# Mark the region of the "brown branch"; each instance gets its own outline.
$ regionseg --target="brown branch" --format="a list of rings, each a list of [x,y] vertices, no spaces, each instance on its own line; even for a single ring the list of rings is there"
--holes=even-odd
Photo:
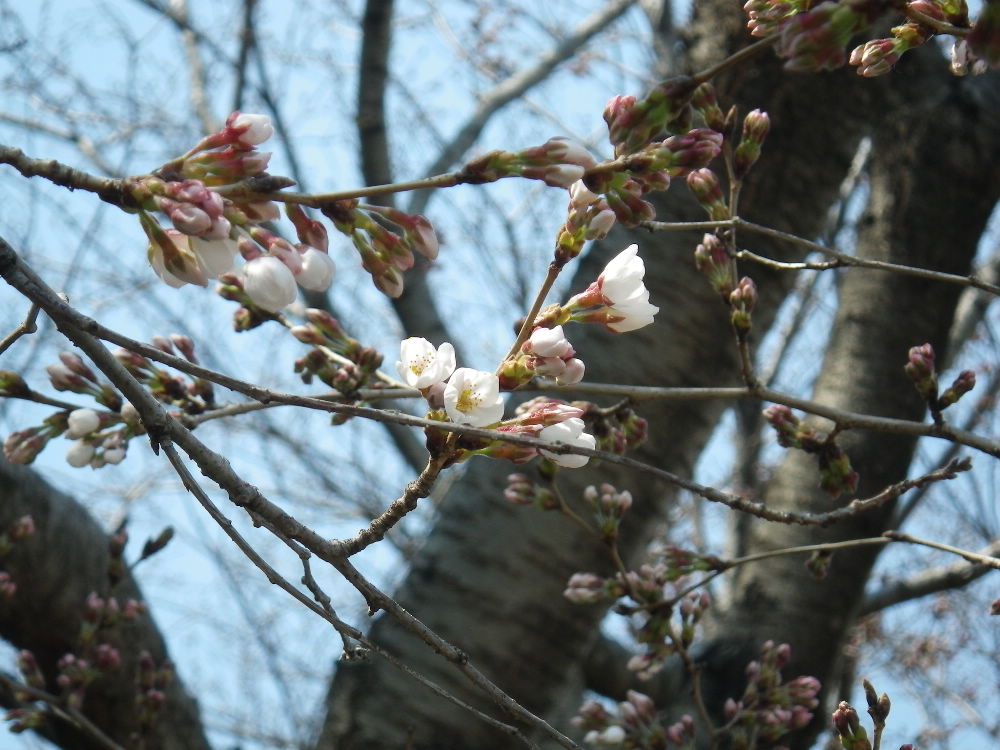
[[[373,611],[384,609],[451,663],[474,685],[510,714],[543,732],[562,747],[580,750],[577,744],[519,704],[469,662],[466,655],[426,626],[362,576],[343,555],[341,546],[324,538],[270,501],[254,486],[242,479],[233,469],[229,461],[203,444],[159,403],[121,364],[91,331],[97,324],[65,304],[17,255],[5,241],[0,240],[0,274],[15,288],[30,299],[37,300],[63,334],[80,348],[136,408],[146,429],[154,452],[158,454],[161,446],[175,443],[191,458],[203,473],[228,493],[230,500],[254,517],[266,520],[268,527],[302,544],[319,558],[331,564],[365,597]],[[551,450],[558,451],[560,446],[549,446]]]
[[[40,176],[55,184],[73,190],[78,189],[94,193],[104,201],[122,208],[135,206],[122,190],[122,183],[119,179],[95,176],[61,163],[53,159],[37,159],[27,156],[18,148],[0,145],[0,164],[9,164],[26,177]]]
[[[961,588],[991,571],[993,567],[983,563],[957,563],[953,565],[940,567],[923,571],[909,578],[893,582],[870,594],[862,602],[860,612],[862,616],[874,613],[896,605],[937,593]],[[976,554],[995,558],[1000,552],[1000,541],[995,541]]]

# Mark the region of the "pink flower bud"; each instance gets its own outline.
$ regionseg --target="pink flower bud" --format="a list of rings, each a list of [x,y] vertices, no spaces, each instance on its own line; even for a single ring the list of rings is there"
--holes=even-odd
[[[326,291],[330,286],[334,278],[336,270],[335,264],[328,254],[310,246],[300,245],[300,249],[302,263],[300,271],[295,275],[295,280],[302,288],[313,291]]]
[[[274,131],[269,117],[262,114],[249,114],[236,111],[229,116],[226,123],[227,131],[238,144],[248,148],[258,145],[270,138]]]

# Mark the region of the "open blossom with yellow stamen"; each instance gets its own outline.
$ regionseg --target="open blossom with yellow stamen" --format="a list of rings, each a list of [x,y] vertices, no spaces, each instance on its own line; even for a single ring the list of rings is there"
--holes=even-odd
[[[499,380],[493,373],[467,368],[457,368],[446,385],[443,397],[447,414],[453,422],[481,427],[497,423],[503,417],[504,404],[499,392]]]
[[[447,379],[455,369],[456,363],[455,351],[453,345],[447,342],[442,343],[437,349],[426,339],[418,337],[410,337],[401,342],[400,351],[400,360],[396,362],[396,368],[404,382],[411,387],[423,390]]]

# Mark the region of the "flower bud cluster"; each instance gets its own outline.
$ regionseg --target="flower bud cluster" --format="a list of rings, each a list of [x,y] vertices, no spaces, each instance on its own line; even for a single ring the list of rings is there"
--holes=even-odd
[[[687,176],[687,184],[693,195],[698,202],[707,213],[710,219],[722,221],[731,218],[729,208],[720,183],[717,176],[711,169],[702,168],[690,172]]]
[[[561,324],[551,327],[539,326],[535,328],[518,353],[504,361],[499,368],[500,386],[505,390],[513,390],[527,383],[535,376],[553,378],[559,385],[568,385],[581,382],[585,371],[585,364],[575,356],[575,351],[565,335]]]
[[[159,718],[166,701],[166,690],[173,681],[175,672],[173,664],[169,659],[164,659],[158,666],[149,653],[144,651],[139,654],[138,664],[137,689],[136,703],[139,710],[139,719],[141,731],[145,732],[152,728]]]
[[[704,234],[701,244],[696,247],[694,255],[696,269],[701,273],[706,276],[713,289],[728,303],[735,288],[734,263],[722,240],[716,234]]]
[[[738,180],[742,180],[759,157],[763,143],[769,133],[770,125],[769,117],[766,112],[756,109],[746,115],[744,119],[741,140],[734,153],[733,162],[734,177]]]
[[[297,339],[314,347],[304,356],[295,361],[294,369],[308,385],[315,377],[344,394],[351,394],[366,384],[382,364],[383,356],[373,348],[364,346],[357,340],[347,335],[336,319],[326,311],[310,308],[305,311],[306,324],[291,327],[290,331]],[[332,352],[340,357],[332,357]]]
[[[696,572],[719,571],[726,570],[728,566],[726,562],[714,555],[703,555],[672,545],[654,549],[652,553],[653,559],[662,564],[663,576],[666,581],[674,582],[685,576]]]
[[[594,283],[584,291],[571,298],[561,310],[560,317],[577,321],[601,323],[614,332],[623,333],[639,329],[651,323],[659,308],[649,303],[649,293],[644,284],[645,265],[637,253],[637,245],[633,244],[626,248],[610,261]]]
[[[669,575],[665,566],[661,563],[641,566],[638,572],[629,572],[629,593],[639,590],[641,597],[640,603],[647,606],[641,626],[636,631],[636,639],[645,648],[642,652],[630,658],[626,668],[635,672],[640,679],[647,679],[661,670],[672,656],[681,651],[686,651],[694,641],[697,626],[712,602],[707,591],[693,591],[684,596],[676,608],[676,619],[673,614],[673,597],[677,595],[667,585]]]
[[[790,408],[784,405],[774,404],[763,411],[763,415],[768,423],[776,430],[778,443],[783,447],[799,449],[805,452],[817,455],[820,474],[820,487],[835,499],[843,493],[852,493],[856,490],[860,476],[853,469],[849,458],[830,436],[821,433],[799,420]]]
[[[403,273],[414,265],[416,252],[433,261],[437,256],[439,247],[436,235],[429,221],[421,215],[410,215],[391,207],[360,205],[357,199],[339,201],[323,206],[321,210],[332,222],[337,230],[351,239],[360,256],[363,268],[370,274],[376,287],[390,297],[399,297],[404,290]],[[395,232],[386,227],[386,222],[398,228]]]
[[[848,62],[845,47],[852,35],[869,26],[883,10],[883,4],[877,1],[844,3],[827,0],[807,10],[777,20],[777,29],[780,36],[775,49],[778,55],[786,60],[784,69],[797,72],[811,72],[836,69]]]
[[[805,0],[746,0],[743,7],[748,19],[747,27],[751,35],[758,38],[763,38],[769,36],[777,31],[781,21],[800,12],[808,7],[809,3]]]
[[[818,704],[818,696],[821,686],[816,678],[807,676],[799,677],[787,683],[783,682],[781,671],[789,662],[792,649],[786,644],[777,645],[770,641],[762,645],[760,656],[746,667],[747,686],[740,700],[727,699],[724,706],[724,717],[731,728],[732,746],[736,748],[750,747],[755,739],[762,744],[769,746],[788,733],[808,725]]]
[[[141,383],[148,388],[151,394],[159,401],[190,415],[199,414],[215,406],[214,388],[211,383],[199,378],[188,380],[159,367],[151,360],[144,356],[120,347],[112,355]],[[153,336],[152,344],[168,354],[178,354],[194,364],[198,363],[191,337],[175,334],[170,337]],[[121,417],[129,426],[138,423],[138,416],[131,406],[121,408]]]
[[[525,474],[516,473],[507,476],[507,485],[504,491],[504,496],[507,501],[517,505],[531,506],[539,510],[553,510],[560,507],[558,499],[553,492],[535,483]]]
[[[857,711],[846,701],[841,701],[832,715],[832,721],[842,747],[846,750],[871,750],[871,745],[866,731],[862,725]]]
[[[92,396],[99,404],[117,412],[121,408],[122,402],[121,397],[110,383],[100,381],[91,368],[85,364],[80,356],[74,353],[66,352],[59,352],[60,363],[49,365],[45,368],[54,389],[58,391],[65,391]]]
[[[516,152],[492,151],[467,163],[461,171],[461,181],[472,184],[480,184],[497,181],[502,178],[518,176],[542,181],[553,187],[568,188],[583,177],[587,169],[596,165],[596,160],[586,149],[562,137],[550,138],[545,144]]]
[[[155,272],[166,283],[175,288],[188,284],[206,286],[209,279],[219,279],[232,271],[238,253],[247,261],[241,272],[241,287],[246,293],[245,302],[273,314],[295,300],[298,286],[311,291],[325,291],[333,280],[335,267],[328,255],[326,230],[320,223],[308,218],[302,208],[294,205],[288,212],[300,240],[295,246],[260,226],[281,217],[276,203],[242,198],[248,192],[269,192],[293,183],[265,174],[269,157],[254,150],[274,132],[267,116],[233,112],[222,130],[205,138],[185,155],[163,166],[153,175],[129,179],[128,190],[140,213],[140,221],[149,241],[148,258]],[[158,210],[170,218],[174,228],[163,229],[150,212]]]
[[[0,558],[9,554],[17,543],[33,535],[36,530],[33,518],[29,515],[24,515],[10,523],[0,534]],[[9,581],[8,575],[8,583],[16,589],[16,585]],[[10,593],[13,594],[13,588]]]
[[[730,293],[729,300],[731,308],[731,321],[736,332],[742,336],[749,332],[752,326],[751,315],[757,301],[756,285],[751,278],[744,276],[740,280],[735,289]]]
[[[691,105],[695,112],[699,114],[707,126],[712,130],[722,133],[726,131],[726,116],[722,111],[719,105],[715,89],[712,83],[706,81],[698,86],[692,94]]]
[[[623,517],[632,505],[632,497],[630,492],[626,490],[619,493],[615,487],[606,483],[599,488],[591,485],[583,491],[583,500],[593,513],[597,526],[598,533],[605,542],[610,542],[617,538],[619,526]]]
[[[587,241],[604,238],[616,222],[616,214],[611,209],[606,199],[594,193],[581,181],[576,181],[570,188],[570,198],[566,221],[559,231],[556,242],[555,261],[560,267],[579,254]]]
[[[573,724],[582,730],[587,730],[583,741],[594,746],[642,748],[666,748],[665,740],[666,734],[664,728],[660,725],[655,706],[651,698],[634,690],[627,690],[625,700],[617,705],[617,716],[613,716],[605,708],[595,701],[589,701],[581,707],[576,717],[571,720]]]
[[[644,99],[638,100],[633,96],[616,96],[609,101],[604,110],[604,118],[609,130],[609,140],[614,147],[616,156],[635,153],[646,147],[656,135],[666,130],[673,132],[682,132],[688,129],[691,116],[690,99],[698,84],[693,79],[685,76],[678,76],[664,81],[651,90]]]
[[[976,379],[974,371],[968,370],[960,372],[949,388],[939,395],[938,377],[935,364],[935,352],[930,343],[910,348],[904,370],[913,382],[917,391],[926,401],[936,422],[940,420],[940,412],[957,402],[975,387]]]
[[[680,135],[672,136],[660,142],[646,144],[640,149],[622,158],[622,167],[613,171],[598,171],[587,176],[586,183],[590,190],[604,195],[608,207],[624,226],[635,226],[655,217],[655,210],[649,202],[641,198],[649,192],[667,190],[672,178],[687,175],[693,170],[706,166],[720,153],[723,139],[722,134],[710,129],[697,128]]]

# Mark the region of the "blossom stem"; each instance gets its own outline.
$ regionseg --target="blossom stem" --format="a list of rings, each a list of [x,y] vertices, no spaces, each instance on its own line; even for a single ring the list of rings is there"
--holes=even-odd
[[[547,274],[538,292],[531,308],[513,344],[504,359],[505,360],[515,356],[530,335],[536,318],[543,305],[546,298],[561,270],[560,266],[555,262],[551,262],[548,268]],[[501,371],[498,366],[497,373]]]

